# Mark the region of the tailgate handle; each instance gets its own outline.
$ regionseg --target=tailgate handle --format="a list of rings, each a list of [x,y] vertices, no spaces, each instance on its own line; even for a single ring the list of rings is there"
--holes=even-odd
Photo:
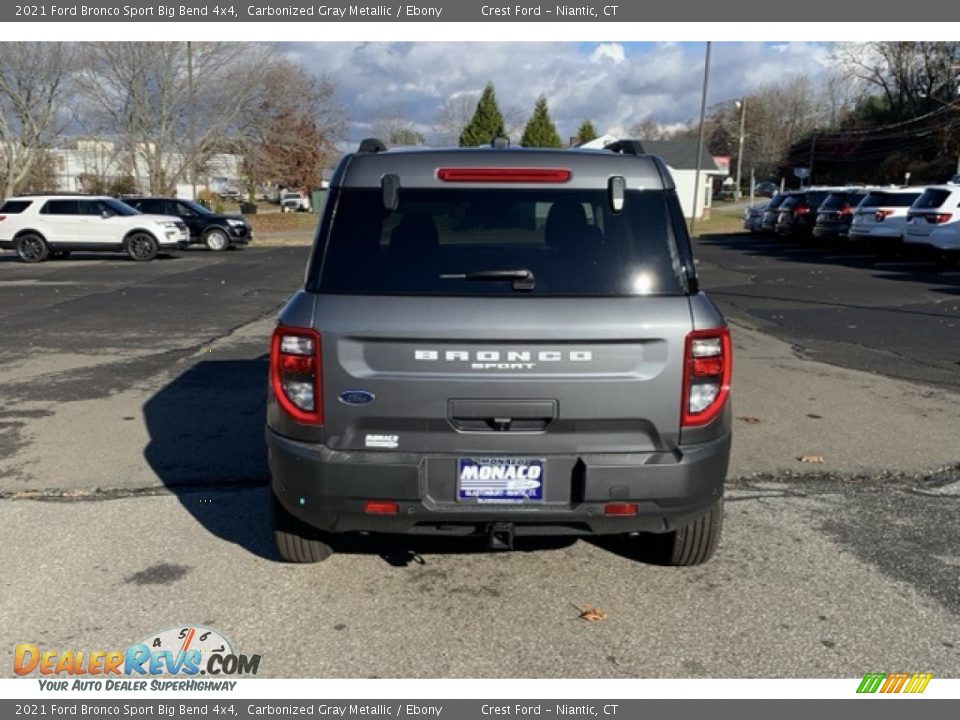
[[[460,431],[538,431],[544,429],[558,417],[558,404],[556,400],[462,400],[448,400],[448,418],[452,425]]]

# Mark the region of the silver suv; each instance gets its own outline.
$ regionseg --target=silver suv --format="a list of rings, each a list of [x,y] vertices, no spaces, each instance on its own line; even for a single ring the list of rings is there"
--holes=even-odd
[[[603,150],[535,150],[500,148],[386,151],[381,142],[369,140],[343,159],[334,176],[303,287],[282,310],[271,345],[267,427],[276,544],[282,557],[293,562],[323,561],[335,548],[335,534],[354,531],[485,536],[493,548],[510,548],[516,535],[635,534],[640,554],[670,565],[695,565],[711,557],[720,536],[723,490],[731,443],[730,383],[732,362],[730,335],[720,312],[699,288],[686,227],[669,169],[634,141],[621,141]]]
[[[178,217],[142,214],[125,203],[110,197],[79,195],[37,195],[8,198],[0,207],[0,248],[14,249],[21,261],[30,263],[41,262],[50,258],[65,258],[73,251],[98,251],[123,252],[136,261],[152,261],[160,252],[184,247],[189,240],[187,225]]]

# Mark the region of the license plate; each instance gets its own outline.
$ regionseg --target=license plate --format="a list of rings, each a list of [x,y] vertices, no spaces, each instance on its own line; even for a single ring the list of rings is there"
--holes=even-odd
[[[459,458],[458,463],[458,500],[492,503],[519,503],[531,501],[541,501],[543,497],[545,459],[479,457],[474,458]]]

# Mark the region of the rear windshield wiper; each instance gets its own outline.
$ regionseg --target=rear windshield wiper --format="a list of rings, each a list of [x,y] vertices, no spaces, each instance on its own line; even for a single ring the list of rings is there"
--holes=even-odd
[[[474,281],[512,281],[513,290],[533,290],[535,286],[534,274],[528,268],[515,269],[484,270],[465,273],[440,274],[440,279],[448,279]]]

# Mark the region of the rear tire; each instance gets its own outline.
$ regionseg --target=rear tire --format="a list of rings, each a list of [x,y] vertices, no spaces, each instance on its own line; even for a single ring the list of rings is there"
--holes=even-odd
[[[656,546],[652,548],[651,559],[658,564],[672,566],[687,567],[702,564],[713,556],[722,534],[723,500],[721,499],[704,515],[672,532],[650,538]]]
[[[16,253],[20,261],[26,263],[37,263],[42,262],[47,259],[50,253],[50,249],[43,237],[34,233],[29,233],[20,236],[16,239],[15,246]]]
[[[326,560],[333,554],[330,535],[304,522],[287,511],[271,489],[271,510],[275,543],[278,553],[284,561],[295,563],[314,563]]]
[[[145,232],[137,232],[128,237],[125,242],[125,248],[128,255],[132,260],[139,262],[145,262],[154,260],[157,256],[159,252],[159,246],[155,238],[151,235]]]

